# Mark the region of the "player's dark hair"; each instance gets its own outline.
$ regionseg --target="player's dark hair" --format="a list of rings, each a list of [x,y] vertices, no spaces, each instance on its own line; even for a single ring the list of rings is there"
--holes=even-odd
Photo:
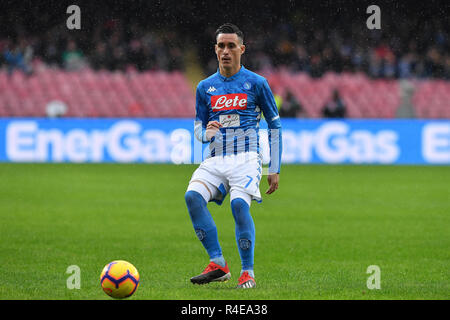
[[[244,35],[242,31],[235,25],[230,23],[226,23],[222,25],[216,30],[215,35],[216,40],[217,40],[217,36],[222,33],[225,34],[231,34],[235,33],[241,41],[243,44],[244,39]]]

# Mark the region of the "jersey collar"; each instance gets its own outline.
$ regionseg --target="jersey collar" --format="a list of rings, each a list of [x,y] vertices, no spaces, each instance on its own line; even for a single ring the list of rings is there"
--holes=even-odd
[[[242,64],[241,67],[239,71],[237,73],[230,77],[226,77],[221,74],[219,68],[217,70],[218,77],[223,81],[231,81],[237,78],[245,69],[245,68]]]

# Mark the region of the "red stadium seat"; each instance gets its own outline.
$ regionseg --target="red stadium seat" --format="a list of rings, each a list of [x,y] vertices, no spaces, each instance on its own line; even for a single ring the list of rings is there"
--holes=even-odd
[[[415,89],[412,101],[416,116],[422,118],[450,118],[450,84],[448,81],[438,80],[419,81],[415,83]]]
[[[400,93],[397,81],[381,80],[372,80],[362,73],[356,74],[345,73],[337,74],[330,72],[326,73],[323,77],[317,79],[311,78],[308,74],[304,73],[291,74],[285,71],[281,71],[276,74],[272,73],[269,77],[269,83],[276,83],[277,86],[281,86],[281,91],[283,96],[289,89],[301,103],[309,118],[317,118],[322,117],[322,108],[330,99],[334,90],[338,91],[347,108],[347,116],[350,118],[393,118],[400,103]]]
[[[30,77],[16,70],[10,77],[5,71],[0,72],[0,116],[45,116],[45,105],[52,100],[61,100],[69,106],[67,116],[82,117],[193,117],[195,113],[195,97],[194,92],[185,76],[181,72],[149,71],[140,73],[136,72],[117,72],[85,70],[74,72],[41,68]],[[347,108],[347,117],[352,118],[394,118],[401,101],[401,96],[398,81],[392,80],[373,80],[361,73],[345,73],[337,74],[330,71],[320,78],[311,78],[307,73],[291,73],[285,70],[265,74],[273,90],[284,96],[289,89],[299,100],[310,118],[322,118],[322,108],[331,97],[334,90],[338,90]],[[416,116],[422,118],[450,118],[450,82],[442,80],[414,80],[415,90],[412,101]]]

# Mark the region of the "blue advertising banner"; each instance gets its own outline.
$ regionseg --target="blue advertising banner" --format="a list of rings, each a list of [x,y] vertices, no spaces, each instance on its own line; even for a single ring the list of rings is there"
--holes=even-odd
[[[194,136],[194,121],[190,119],[64,119],[4,118],[0,121],[0,162],[114,162],[171,163],[177,164],[199,162],[202,158],[195,155],[199,143]],[[450,164],[450,120],[324,120],[282,119],[283,133],[282,163],[343,163],[366,164]],[[268,163],[269,157],[266,121],[261,121],[261,143],[264,163]]]

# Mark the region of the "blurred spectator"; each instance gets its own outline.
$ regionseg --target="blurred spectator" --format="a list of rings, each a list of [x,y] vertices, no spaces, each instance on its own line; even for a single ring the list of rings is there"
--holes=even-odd
[[[344,118],[346,115],[346,108],[337,90],[334,90],[332,98],[328,103],[326,103],[322,110],[322,115],[327,118]]]
[[[315,54],[311,57],[310,64],[310,73],[311,77],[315,77],[316,78],[321,77],[324,73],[325,71],[322,59],[322,56],[319,54]]]
[[[125,50],[122,46],[117,46],[113,48],[112,55],[112,61],[111,70],[114,70],[125,71],[127,64],[127,59],[126,55]]]
[[[327,15],[319,3],[311,5],[297,5],[293,2],[288,6],[269,4],[253,9],[253,19],[243,21],[239,26],[244,32],[247,49],[251,54],[243,56],[243,64],[255,71],[270,71],[278,67],[293,72],[304,72],[313,77],[320,77],[328,72],[363,72],[374,78],[449,78],[448,55],[450,51],[449,26],[442,10],[427,10],[428,6],[423,6],[419,15],[407,15],[406,11],[400,16],[400,6],[408,10],[407,5],[396,4],[391,7],[397,10],[395,14],[385,11],[382,30],[370,30],[363,28],[354,13],[340,5],[333,7],[331,3],[326,5]],[[102,11],[95,19],[86,22],[85,26],[73,41],[74,33],[66,28],[64,19],[60,24],[49,23],[53,19],[57,20],[65,17],[37,14],[31,18],[19,14],[25,10],[19,2],[10,8],[3,28],[0,32],[0,42],[9,42],[1,51],[3,64],[11,71],[18,69],[31,74],[32,58],[38,58],[48,65],[62,67],[68,70],[76,70],[90,64],[93,69],[124,70],[130,68],[141,71],[148,70],[185,70],[185,48],[189,45],[196,50],[205,74],[216,73],[217,65],[211,42],[216,26],[210,23],[212,17],[193,10],[210,10],[213,4],[177,4],[176,10],[170,1],[166,4],[161,3],[156,11],[150,1],[137,1],[124,6],[117,5],[99,10],[102,6],[94,1],[84,5],[85,10]],[[161,14],[159,9],[175,10],[173,14]],[[207,23],[200,17],[209,17]],[[41,35],[37,30],[46,30]],[[148,23],[150,16],[152,23]]]
[[[33,56],[33,48],[29,45],[27,43],[24,39],[20,39],[18,44],[13,44],[7,43],[3,52],[3,57],[5,62],[7,66],[8,74],[12,74],[15,68],[23,71],[24,73],[28,75],[32,73],[31,60]]]
[[[275,102],[276,105],[278,110],[280,110],[282,106],[283,102],[283,99],[281,95],[274,91],[273,93]],[[262,116],[263,118],[263,113]]]
[[[279,111],[280,117],[289,118],[293,118],[300,117],[303,113],[303,109],[300,103],[293,94],[289,91],[288,91],[285,98],[282,103]]]
[[[85,67],[86,67],[86,62],[83,54],[81,50],[79,50],[75,41],[73,40],[68,40],[66,49],[63,53],[62,56],[62,60],[64,68],[69,71],[74,71],[79,70]]]
[[[145,59],[145,57],[143,51],[142,43],[140,39],[132,39],[129,43],[129,50],[128,55],[130,63],[134,65],[137,69],[142,70]]]
[[[430,47],[427,52],[425,59],[425,71],[426,75],[430,77],[441,78],[444,76],[444,62],[439,52],[436,47]]]
[[[107,51],[106,44],[103,42],[99,42],[96,46],[94,52],[90,58],[90,63],[91,67],[95,70],[106,70],[110,69],[111,65],[111,60],[110,62],[111,55],[107,53]]]
[[[411,53],[407,53],[399,59],[398,68],[398,77],[401,78],[408,78],[412,76],[413,75],[413,71],[415,64],[415,56]]]
[[[296,55],[293,62],[293,69],[296,71],[310,72],[310,64],[308,54],[304,46],[300,45],[299,44],[296,48]]]
[[[444,65],[444,75],[445,79],[450,80],[450,55],[448,52],[445,58]]]

